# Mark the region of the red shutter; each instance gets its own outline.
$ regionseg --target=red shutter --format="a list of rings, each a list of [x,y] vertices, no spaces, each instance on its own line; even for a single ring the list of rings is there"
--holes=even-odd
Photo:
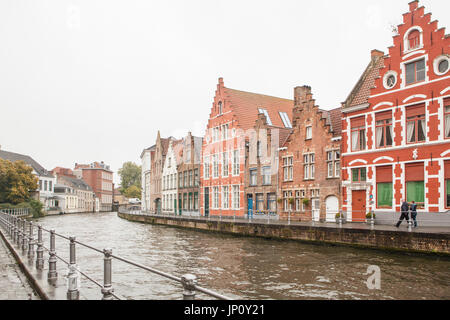
[[[406,171],[405,180],[406,182],[411,181],[424,181],[424,164],[425,163],[422,162],[418,163],[414,163],[406,164],[405,167]]]
[[[406,115],[407,117],[411,117],[421,115],[425,115],[425,104],[421,104],[417,105],[409,107],[406,108]]]
[[[450,179],[450,160],[446,160],[448,161],[444,161],[445,180],[446,179]]]
[[[376,167],[376,182],[378,183],[382,182],[383,183],[391,182],[393,181],[392,172],[392,166],[384,166],[380,167]]]
[[[450,106],[450,98],[445,98],[444,101],[444,107],[449,106]]]
[[[392,118],[392,112],[390,111],[385,111],[387,112],[382,112],[378,113],[375,115],[376,121],[385,120],[393,119]]]
[[[351,126],[352,128],[363,127],[365,126],[365,117],[363,116],[361,117],[351,119]]]

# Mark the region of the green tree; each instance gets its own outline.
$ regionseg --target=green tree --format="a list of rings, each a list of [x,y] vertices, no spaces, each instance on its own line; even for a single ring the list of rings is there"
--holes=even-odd
[[[31,197],[31,192],[38,190],[38,178],[32,174],[33,169],[24,162],[20,161],[13,162],[6,160],[0,159],[0,203],[8,203],[17,204],[28,201]]]
[[[121,192],[124,193],[128,188],[132,186],[136,186],[140,191],[141,187],[141,167],[136,164],[132,162],[125,162],[122,167],[118,171],[118,173],[121,178]]]
[[[137,198],[141,199],[141,189],[134,185],[132,185],[126,189],[123,193],[127,198]]]

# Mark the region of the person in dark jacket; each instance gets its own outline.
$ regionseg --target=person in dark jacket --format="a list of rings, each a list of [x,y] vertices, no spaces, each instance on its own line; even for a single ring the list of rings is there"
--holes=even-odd
[[[409,225],[409,205],[407,201],[405,199],[401,206],[401,215],[399,220],[397,224],[396,225],[397,229],[399,227],[403,220],[404,219],[406,219]]]
[[[418,227],[417,226],[417,218],[416,220],[417,214],[417,205],[414,200],[413,202],[412,200],[412,203],[410,207],[411,215],[411,217],[414,222],[414,228]]]

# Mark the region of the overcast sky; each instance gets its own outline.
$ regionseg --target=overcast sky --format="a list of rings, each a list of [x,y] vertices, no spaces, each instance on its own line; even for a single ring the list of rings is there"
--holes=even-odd
[[[163,136],[184,136],[190,129],[195,135],[203,136],[219,76],[224,78],[226,87],[292,99],[294,86],[311,85],[317,104],[324,109],[336,108],[343,102],[369,62],[371,48],[386,51],[392,44],[392,26],[402,23],[402,14],[408,11],[408,0],[373,0],[359,1],[313,0],[203,0],[176,1],[124,0],[52,0],[0,0],[0,146],[4,150],[30,155],[49,170],[57,166],[73,168],[75,162],[105,161],[116,172],[126,160],[140,163],[141,150],[154,144],[158,128]],[[449,26],[450,0],[424,0],[419,3],[439,21],[439,27]]]

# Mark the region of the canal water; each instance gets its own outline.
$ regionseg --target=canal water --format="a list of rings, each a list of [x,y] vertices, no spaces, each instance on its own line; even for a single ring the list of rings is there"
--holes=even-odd
[[[343,247],[306,244],[289,241],[280,241],[215,234],[132,222],[119,218],[116,213],[78,214],[53,216],[37,219],[44,228],[50,228],[63,235],[76,236],[77,240],[100,249],[113,248],[113,254],[118,255],[177,276],[189,273],[196,274],[200,285],[231,297],[245,299],[438,299],[450,299],[450,259],[441,257],[412,255]],[[127,299],[181,299],[182,289],[180,284],[113,259],[113,285],[116,294]],[[81,270],[102,284],[103,278],[103,255],[77,245],[77,261]],[[82,276],[81,291],[86,299],[101,299],[100,288]],[[367,281],[372,273],[367,274],[368,266],[378,266],[381,271],[380,289],[368,289]],[[68,260],[68,241],[56,237],[57,254]],[[58,260],[58,273],[63,276],[66,272],[65,265]],[[44,232],[45,247],[48,247],[48,235]]]

